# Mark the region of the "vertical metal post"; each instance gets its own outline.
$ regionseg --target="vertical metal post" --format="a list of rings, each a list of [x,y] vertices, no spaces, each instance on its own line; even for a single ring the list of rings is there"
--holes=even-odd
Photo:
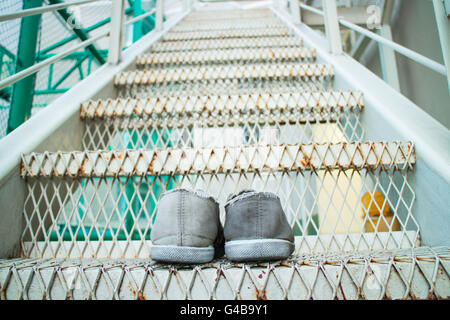
[[[324,20],[326,33],[329,43],[331,53],[336,54],[342,54],[343,52],[340,31],[338,17],[337,13],[336,0],[322,0],[324,12]]]
[[[389,85],[395,89],[400,92],[400,84],[399,80],[397,64],[396,55],[394,50],[382,44],[379,44],[380,59],[383,78]],[[391,27],[385,24],[381,26],[378,32],[381,36],[389,40],[392,40],[392,36]]]
[[[39,14],[22,18],[18,43],[15,67],[15,73],[19,72],[35,64],[39,27],[41,19],[41,15]],[[36,74],[33,74],[17,82],[13,86],[12,91],[10,108],[7,129],[7,133],[9,133],[18,127],[30,116],[32,104],[34,87]],[[26,1],[23,1],[23,9],[28,9],[42,6],[43,0],[30,0]]]
[[[298,1],[299,0],[289,0],[290,5],[290,9],[292,17],[293,22],[294,24],[298,24],[301,23],[301,16],[300,7]]]
[[[110,38],[108,58],[108,62],[112,64],[117,64],[120,60],[121,53],[122,49],[122,45],[124,18],[124,0],[114,0],[112,2],[111,23]]]
[[[382,44],[378,44],[379,51],[380,57],[381,67],[383,78],[389,85],[395,89],[400,92],[400,83],[398,74],[397,61],[395,51],[391,48],[387,46]],[[394,0],[385,0],[382,10],[381,25],[380,29],[378,30],[378,34],[383,37],[387,39],[392,41],[392,33],[390,25],[394,4]]]
[[[155,28],[158,32],[162,31],[163,27],[163,0],[157,0],[156,3],[156,7],[155,24]]]
[[[450,19],[447,15],[446,9],[443,0],[433,0],[433,4],[435,13],[436,21],[439,34],[444,61],[446,67],[447,73],[447,79],[449,90],[450,92]]]

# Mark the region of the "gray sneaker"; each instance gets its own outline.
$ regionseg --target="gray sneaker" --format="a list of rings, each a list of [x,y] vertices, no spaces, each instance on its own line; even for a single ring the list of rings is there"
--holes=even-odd
[[[223,234],[223,229],[219,217],[219,204],[213,197],[201,191],[196,190],[194,191],[179,188],[171,190],[163,193],[160,199],[156,217],[151,233],[151,239],[152,243],[151,252],[151,258],[157,261],[172,263],[205,263],[210,261],[217,257],[224,256],[223,247],[224,243]]]
[[[225,253],[228,259],[236,261],[277,260],[286,258],[294,251],[294,238],[292,230],[287,221],[278,196],[269,192],[256,192],[253,190],[244,190],[236,194],[230,195],[227,200],[225,207],[226,213],[226,219],[224,228],[225,244]]]

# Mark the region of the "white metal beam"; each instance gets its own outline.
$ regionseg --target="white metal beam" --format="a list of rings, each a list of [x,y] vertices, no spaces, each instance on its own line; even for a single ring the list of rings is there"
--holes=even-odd
[[[120,60],[121,53],[122,49],[122,44],[124,20],[124,0],[118,0],[112,2],[111,20],[111,26],[110,41],[108,57],[108,62],[112,64],[117,64]]]
[[[434,9],[435,11],[436,21],[439,33],[439,36],[441,44],[444,61],[446,67],[447,75],[447,80],[450,92],[450,19],[447,15],[446,9],[442,0],[433,0]]]
[[[339,25],[337,13],[336,0],[323,0],[324,17],[325,21],[325,27],[331,53],[339,55],[343,53],[341,38]]]
[[[156,7],[155,26],[155,30],[158,32],[162,31],[163,25],[163,13],[164,9],[163,0],[157,0],[156,3]]]
[[[300,7],[299,6],[298,0],[289,0],[291,13],[293,21],[295,24],[299,24],[301,21]]]
[[[398,73],[397,61],[395,51],[391,48],[385,45],[379,44],[380,60],[383,79],[395,89],[400,92],[400,83]],[[390,25],[384,23],[380,28],[378,32],[382,37],[392,41],[392,33]]]

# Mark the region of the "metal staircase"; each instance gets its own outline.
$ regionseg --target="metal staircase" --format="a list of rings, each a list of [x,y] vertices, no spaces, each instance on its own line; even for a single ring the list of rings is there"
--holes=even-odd
[[[50,151],[37,149],[23,155],[15,174],[24,182],[23,225],[20,236],[20,255],[0,261],[0,299],[437,299],[448,299],[450,295],[450,247],[423,245],[421,238],[422,226],[414,212],[416,198],[415,171],[420,158],[409,139],[372,139],[366,135],[365,93],[336,82],[336,66],[316,57],[317,48],[309,46],[269,9],[208,11],[204,9],[192,12],[160,37],[146,52],[136,55],[133,65],[116,73],[107,90],[78,103],[77,125],[79,148],[67,149],[68,142],[54,140]],[[278,193],[296,237],[295,254],[285,261],[234,264],[223,258],[204,265],[161,265],[151,260],[149,237],[161,192],[176,187],[198,188],[214,195],[223,204],[229,193],[248,187]]]

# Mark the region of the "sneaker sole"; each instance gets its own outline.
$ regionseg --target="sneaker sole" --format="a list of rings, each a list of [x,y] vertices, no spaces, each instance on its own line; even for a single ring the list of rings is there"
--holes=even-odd
[[[151,259],[162,262],[177,263],[204,263],[209,262],[213,260],[215,251],[213,246],[203,247],[189,247],[185,246],[163,245],[152,245],[151,250]]]
[[[255,239],[253,240],[238,240],[225,242],[225,253],[228,259],[235,261],[271,260],[279,260],[287,258],[292,253],[295,245],[290,241],[278,239]]]

